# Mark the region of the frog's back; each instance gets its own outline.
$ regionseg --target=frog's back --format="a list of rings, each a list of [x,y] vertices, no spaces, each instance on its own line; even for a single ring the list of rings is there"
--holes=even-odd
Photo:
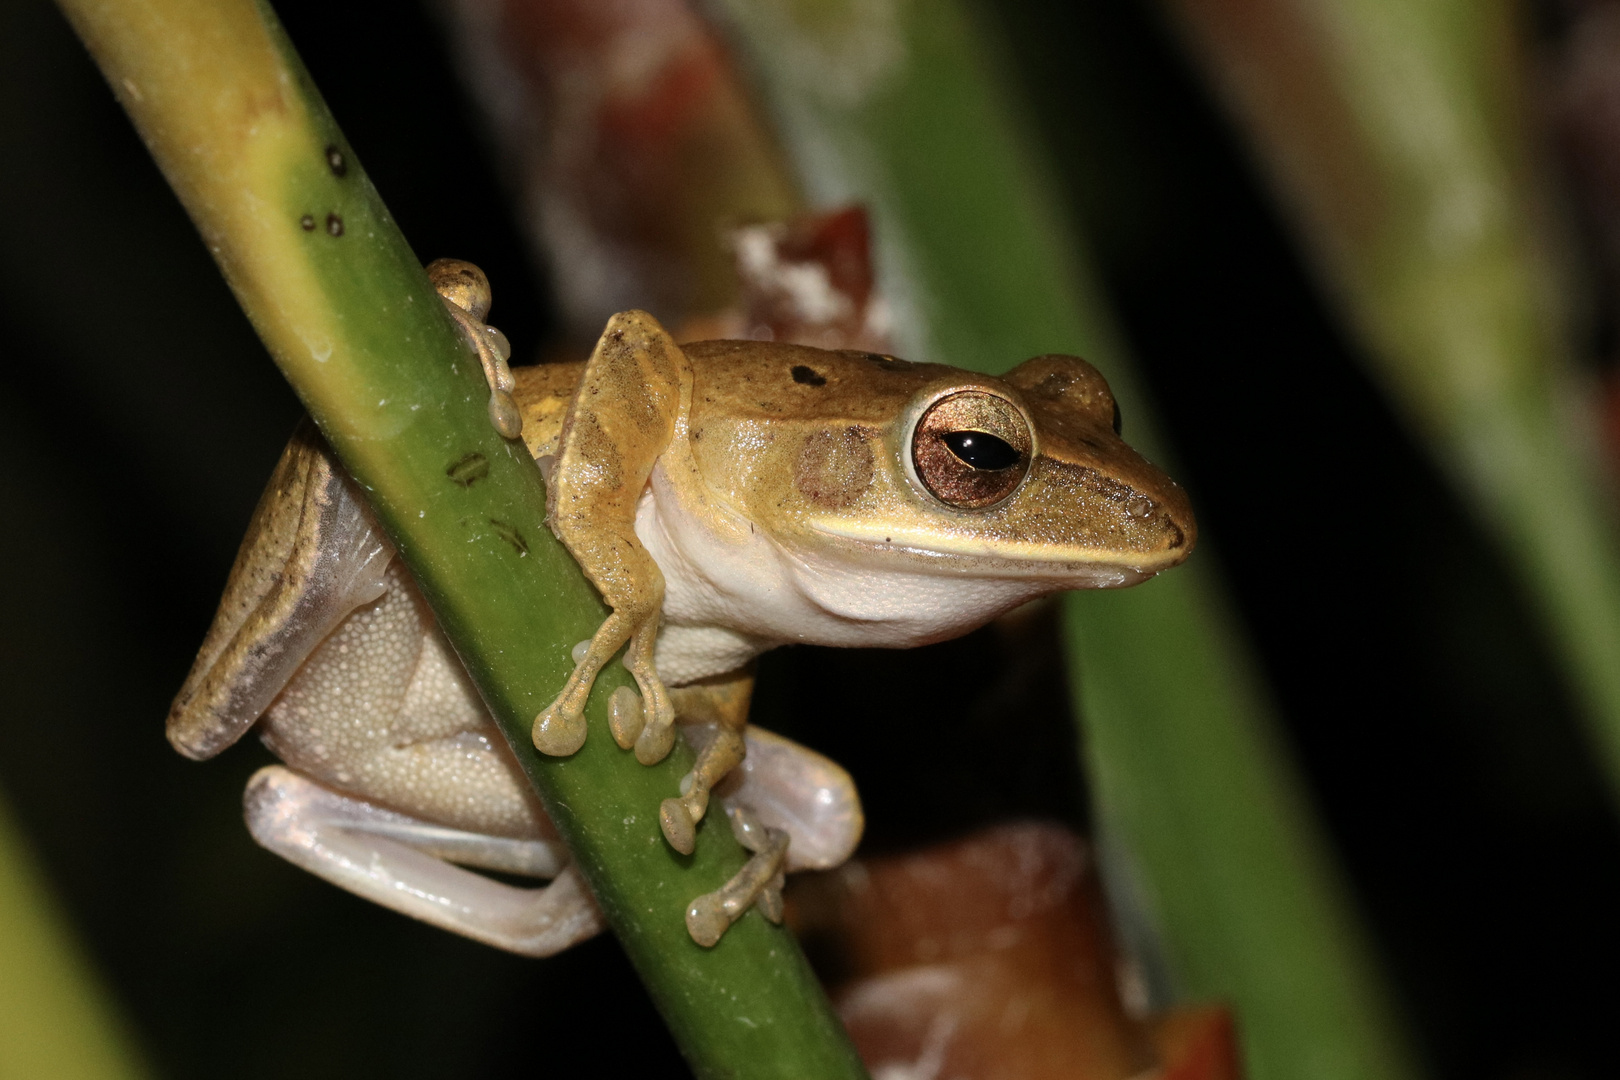
[[[537,458],[556,453],[563,424],[584,369],[584,362],[549,362],[511,369],[517,386],[513,392],[523,418],[522,438],[531,455]]]
[[[833,351],[786,343],[724,340],[689,343],[681,346],[692,363],[694,379],[693,420],[701,422],[705,415],[741,419],[766,419],[790,423],[796,420],[835,421],[878,427],[885,425],[918,390],[950,370],[937,365],[913,363],[882,354],[854,351]]]

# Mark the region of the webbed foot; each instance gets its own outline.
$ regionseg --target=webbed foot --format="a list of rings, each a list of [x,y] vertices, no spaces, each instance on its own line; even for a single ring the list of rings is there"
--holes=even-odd
[[[741,732],[718,726],[706,742],[701,742],[694,767],[682,780],[680,797],[663,800],[660,810],[660,821],[665,837],[672,847],[684,854],[691,854],[695,840],[695,828],[705,815],[713,788],[728,774],[742,762],[746,753],[746,744]]]
[[[609,726],[616,743],[621,749],[628,750],[633,748],[645,726],[645,714],[640,696],[628,686],[621,686],[614,690],[609,700]]]
[[[780,923],[783,916],[783,872],[789,840],[787,833],[762,826],[748,811],[740,808],[727,808],[727,815],[738,842],[754,854],[737,874],[718,890],[698,897],[690,904],[686,914],[687,929],[693,940],[706,948],[715,945],[734,922],[753,905],[771,922]]]
[[[522,432],[522,415],[512,395],[516,383],[509,367],[511,348],[509,341],[498,329],[483,322],[491,306],[492,294],[488,279],[475,264],[455,259],[438,259],[428,265],[427,270],[430,280],[467,341],[478,355],[491,395],[488,405],[488,417],[495,428],[504,438],[517,439]]]
[[[568,756],[578,751],[586,740],[587,726],[582,711],[561,697],[536,716],[531,734],[533,743],[539,751],[550,756]]]

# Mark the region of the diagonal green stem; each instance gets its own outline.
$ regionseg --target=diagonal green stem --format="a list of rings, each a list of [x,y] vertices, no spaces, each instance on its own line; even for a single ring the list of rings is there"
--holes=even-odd
[[[605,700],[628,676],[616,665],[603,674],[588,710],[590,738],[570,759],[541,758],[530,745],[529,725],[571,671],[570,647],[593,633],[604,612],[599,599],[545,526],[541,475],[520,445],[499,438],[486,418],[484,378],[268,8],[248,0],[64,0],[62,5],[192,217],[261,338],[347,467],[360,482],[587,876],[595,895],[699,1076],[859,1077],[865,1074],[790,933],[750,912],[710,951],[690,941],[683,922],[688,901],[716,888],[742,866],[744,853],[716,814],[700,832],[694,856],[676,856],[661,837],[655,812],[693,760],[683,743],[662,765],[646,769],[615,745],[606,727]],[[541,1040],[568,1036],[548,1031],[539,1016]],[[488,473],[464,468],[476,454]]]

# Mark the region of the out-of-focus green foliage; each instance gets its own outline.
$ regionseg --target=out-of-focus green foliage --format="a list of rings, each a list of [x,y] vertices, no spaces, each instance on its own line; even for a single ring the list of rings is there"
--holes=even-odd
[[[1075,595],[1067,607],[1072,654],[1099,817],[1138,902],[1156,927],[1174,993],[1185,998],[1225,998],[1236,1008],[1251,1076],[1259,1080],[1404,1077],[1417,1073],[1290,762],[1277,747],[1273,721],[1240,635],[1225,614],[1214,562],[1207,554],[1147,585],[1115,594]],[[859,5],[728,0],[725,8],[770,102],[811,199],[826,206],[858,200],[871,206],[879,237],[880,280],[896,310],[901,354],[983,370],[1002,370],[1033,354],[1061,351],[1083,354],[1102,367],[1120,398],[1132,442],[1164,460],[1151,415],[1086,271],[1081,250],[1055,208],[992,59],[997,53],[961,6],[947,2]]]
[[[1330,289],[1355,328],[1375,376],[1497,535],[1532,595],[1606,764],[1612,791],[1620,798],[1620,555],[1612,516],[1586,457],[1559,324],[1558,281],[1533,195],[1535,146],[1527,129],[1522,10],[1509,2],[1332,0],[1312,5],[1165,0],[1248,135]]]
[[[0,1080],[50,1077],[65,1080],[131,1080],[146,1075],[130,1040],[52,903],[52,899],[4,805],[0,803]]]

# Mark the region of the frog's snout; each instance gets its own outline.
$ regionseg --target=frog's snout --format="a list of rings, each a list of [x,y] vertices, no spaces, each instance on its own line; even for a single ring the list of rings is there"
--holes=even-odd
[[[1157,509],[1157,524],[1161,537],[1161,551],[1165,560],[1160,569],[1167,569],[1185,561],[1195,547],[1197,538],[1197,523],[1185,491],[1172,481],[1167,481],[1168,488]]]

